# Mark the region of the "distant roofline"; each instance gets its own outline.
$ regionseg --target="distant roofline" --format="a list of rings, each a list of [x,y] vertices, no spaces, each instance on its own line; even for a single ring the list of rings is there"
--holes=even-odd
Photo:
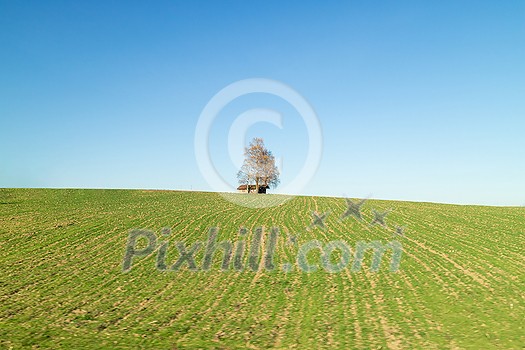
[[[240,185],[237,189],[238,190],[245,190],[247,189],[247,185],[245,183],[244,185]],[[268,189],[271,187],[267,185],[259,185],[259,189],[260,188],[266,187],[264,188]],[[252,189],[256,189],[256,185],[255,184],[251,184],[249,188]]]

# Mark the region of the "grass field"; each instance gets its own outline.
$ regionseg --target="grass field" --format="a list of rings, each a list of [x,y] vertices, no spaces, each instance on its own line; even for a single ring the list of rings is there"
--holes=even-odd
[[[525,258],[525,209],[370,200],[364,204],[362,222],[351,216],[340,220],[348,205],[342,198],[297,197],[278,207],[254,209],[233,205],[216,193],[165,191],[0,189],[0,299],[0,348],[158,348],[268,348],[447,349],[519,349],[525,347]],[[170,266],[179,258],[174,242],[183,241],[188,248],[195,242],[205,240],[210,227],[219,227],[219,238],[238,242],[240,226],[249,230],[245,238],[248,244],[256,227],[279,227],[274,270],[220,271],[221,255],[217,254],[209,271],[190,271],[187,264],[177,271],[155,269],[158,251],[144,257],[135,257],[130,272],[123,273],[122,264],[129,231],[134,228],[150,229],[160,238],[162,227],[172,228],[165,260]],[[322,269],[308,274],[295,269],[287,273],[280,268],[287,262],[295,263],[298,245],[312,239],[321,241],[344,240],[351,246],[360,241],[399,241],[404,248],[399,272],[390,272],[386,260],[376,274],[365,267],[360,273],[347,270],[331,274]],[[387,227],[370,224],[373,220],[372,210],[392,210],[386,219]],[[326,229],[312,225],[312,211],[330,213],[325,220]],[[394,236],[396,226],[405,226],[404,236]],[[200,267],[204,253],[202,248],[194,259]],[[309,257],[314,263],[320,255],[314,252]],[[370,265],[371,252],[365,258],[365,265]],[[265,233],[263,247],[269,239]]]

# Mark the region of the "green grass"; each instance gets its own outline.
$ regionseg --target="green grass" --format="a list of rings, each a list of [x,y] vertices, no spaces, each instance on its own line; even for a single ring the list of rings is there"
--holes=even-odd
[[[234,205],[213,193],[125,190],[72,190],[0,189],[0,348],[150,348],[163,349],[186,348],[352,348],[433,349],[454,348],[477,349],[519,349],[525,345],[524,256],[525,208],[464,206],[388,201],[368,201],[363,208],[363,222],[350,217],[339,220],[347,205],[342,198],[297,197],[276,208],[251,209]],[[174,242],[183,241],[187,246],[206,239],[209,227],[220,227],[219,238],[239,242],[239,226],[249,228],[248,245],[255,227],[278,227],[280,232],[275,259],[277,269],[273,271],[221,271],[219,253],[210,271],[159,271],[155,267],[157,253],[134,259],[131,271],[122,273],[122,262],[129,231],[134,228],[150,229],[159,236],[163,226],[172,229],[166,261],[172,264],[179,258]],[[321,269],[312,273],[282,271],[282,263],[295,261],[297,246],[288,242],[291,235],[297,235],[298,245],[314,238],[321,241],[344,240],[352,247],[359,241],[401,241],[404,251],[399,272],[390,273],[387,262],[374,274],[366,268],[359,272],[343,271],[332,275]],[[373,220],[372,209],[381,210],[393,209],[387,218],[388,228],[368,225]],[[330,213],[326,220],[327,230],[311,227],[313,211]],[[405,237],[392,237],[395,225],[406,226]],[[201,266],[203,253],[201,248],[195,260]],[[309,259],[314,262],[320,255],[313,252]],[[370,265],[370,253],[364,263]]]

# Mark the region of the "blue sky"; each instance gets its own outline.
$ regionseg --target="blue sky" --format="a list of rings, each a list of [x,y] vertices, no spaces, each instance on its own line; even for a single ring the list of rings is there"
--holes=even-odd
[[[200,113],[214,95],[229,84],[242,79],[263,78],[278,80],[294,88],[315,108],[323,131],[323,154],[317,173],[302,193],[308,194],[492,205],[525,205],[525,2],[521,1],[376,1],[358,2],[200,1],[116,2],[0,1],[0,187],[149,188],[211,190],[197,166],[194,153],[194,132]],[[235,171],[227,151],[228,130],[237,116],[250,108],[269,108],[283,113],[283,129],[262,122],[252,126],[246,137],[262,136],[271,150],[283,159],[282,184],[294,178],[305,158],[308,140],[302,118],[286,101],[264,94],[251,94],[234,101],[217,117],[210,135],[211,157],[223,177],[235,185]]]

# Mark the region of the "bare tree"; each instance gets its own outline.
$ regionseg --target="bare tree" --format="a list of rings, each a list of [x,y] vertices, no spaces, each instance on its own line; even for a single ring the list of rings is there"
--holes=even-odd
[[[245,149],[245,160],[240,170],[237,175],[240,184],[246,184],[248,192],[250,192],[250,185],[255,183],[255,192],[258,193],[260,185],[276,187],[280,182],[279,177],[280,173],[275,163],[275,158],[271,152],[265,147],[263,138],[254,138]]]

